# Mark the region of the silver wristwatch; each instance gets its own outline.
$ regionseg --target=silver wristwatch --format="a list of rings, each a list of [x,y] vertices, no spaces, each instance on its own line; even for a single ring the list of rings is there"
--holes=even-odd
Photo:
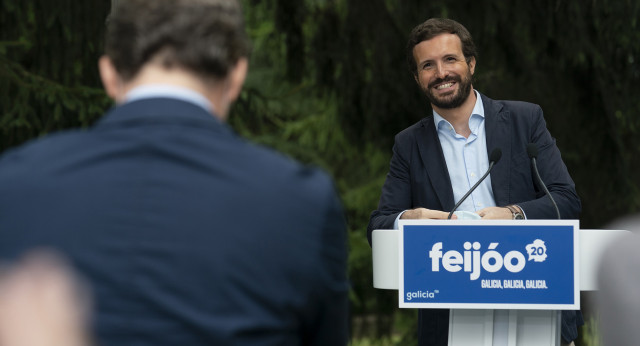
[[[512,220],[520,220],[524,219],[524,215],[516,208],[513,206],[509,205],[505,207],[507,208],[511,211],[512,215]]]

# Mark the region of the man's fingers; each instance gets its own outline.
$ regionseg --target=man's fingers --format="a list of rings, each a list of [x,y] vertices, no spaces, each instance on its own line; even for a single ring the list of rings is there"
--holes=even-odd
[[[512,215],[508,208],[501,207],[488,207],[476,212],[484,219],[511,219]]]
[[[449,213],[437,210],[433,210],[425,208],[417,208],[410,210],[406,211],[401,217],[403,219],[447,219]],[[457,218],[455,215],[451,218],[453,219]]]
[[[424,219],[447,219],[449,214],[449,213],[441,211],[435,210],[425,209],[426,218],[425,216]],[[453,214],[452,219],[453,219],[458,217],[454,215]]]

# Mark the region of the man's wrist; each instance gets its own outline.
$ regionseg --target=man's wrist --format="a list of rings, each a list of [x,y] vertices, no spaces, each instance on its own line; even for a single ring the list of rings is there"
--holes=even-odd
[[[394,223],[394,229],[399,229],[399,221],[407,210],[403,211],[395,218]]]
[[[524,219],[524,215],[521,209],[516,205],[507,205],[506,208],[511,212],[512,216],[512,220],[520,220]]]

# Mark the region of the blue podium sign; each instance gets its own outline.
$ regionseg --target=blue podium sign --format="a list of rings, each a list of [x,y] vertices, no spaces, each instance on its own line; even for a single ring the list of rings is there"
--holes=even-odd
[[[400,220],[399,257],[399,307],[404,308],[456,308],[511,309],[577,310],[580,306],[578,279],[578,220]]]

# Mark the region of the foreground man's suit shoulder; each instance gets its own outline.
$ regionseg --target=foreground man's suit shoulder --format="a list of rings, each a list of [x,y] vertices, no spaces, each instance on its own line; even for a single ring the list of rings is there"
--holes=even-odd
[[[115,108],[89,130],[56,134],[8,152],[0,160],[0,257],[12,259],[33,246],[55,247],[68,255],[95,290],[96,312],[96,337],[100,344],[169,345],[254,344],[262,345],[305,344],[345,344],[347,340],[346,236],[344,218],[330,178],[321,171],[302,166],[273,151],[253,145],[236,136],[228,127],[197,106],[179,100],[159,98],[137,101]]]

